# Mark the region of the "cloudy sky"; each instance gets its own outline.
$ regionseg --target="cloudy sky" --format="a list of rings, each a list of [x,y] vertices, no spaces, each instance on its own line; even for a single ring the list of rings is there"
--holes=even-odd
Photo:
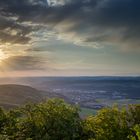
[[[121,75],[125,76],[130,75],[140,75],[140,0],[0,0],[0,76],[78,76],[117,75]]]

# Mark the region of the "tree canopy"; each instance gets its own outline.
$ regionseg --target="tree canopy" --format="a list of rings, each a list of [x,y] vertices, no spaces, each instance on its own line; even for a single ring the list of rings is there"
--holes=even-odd
[[[82,119],[79,115],[80,108],[66,103],[60,99],[52,99],[38,104],[28,104],[22,107],[8,111],[0,109],[0,140],[140,140],[140,105],[130,105],[129,107],[120,109],[116,106],[109,108],[105,108],[99,111],[97,115],[86,117],[88,118]]]

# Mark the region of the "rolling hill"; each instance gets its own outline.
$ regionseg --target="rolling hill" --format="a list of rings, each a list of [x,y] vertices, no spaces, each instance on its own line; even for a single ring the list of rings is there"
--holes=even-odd
[[[0,106],[4,107],[5,108],[13,108],[24,104],[30,102],[36,103],[37,102],[41,102],[39,101],[43,100],[43,94],[42,96],[41,91],[38,90],[29,86],[20,85],[8,84],[6,85],[0,85]]]

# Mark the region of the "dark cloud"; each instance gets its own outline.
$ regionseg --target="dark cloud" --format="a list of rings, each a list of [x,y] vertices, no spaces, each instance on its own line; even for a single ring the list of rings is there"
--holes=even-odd
[[[21,24],[19,24],[15,21],[12,19],[8,19],[7,17],[1,16],[0,17],[0,39],[1,43],[7,43],[20,44],[29,43],[29,42],[31,39],[32,38],[28,36],[31,32],[35,30],[34,27],[29,26],[25,26]]]
[[[32,56],[12,56],[10,57],[6,58],[8,59],[4,59],[1,63],[4,69],[5,68],[8,70],[16,70],[20,71],[21,69],[21,71],[26,70],[42,70],[43,68],[43,60],[42,62],[41,58]]]
[[[25,44],[29,42],[31,40],[29,39],[31,38],[27,37],[20,35],[22,36],[17,35],[13,35],[1,32],[0,33],[0,39],[1,43],[5,43],[9,42],[7,43],[18,44]]]
[[[38,24],[43,25],[47,25],[52,28],[60,28],[61,24],[65,24],[66,28],[61,31],[67,34],[72,32],[76,32],[77,36],[84,37],[86,42],[96,42],[109,43],[135,47],[140,47],[140,31],[139,33],[140,27],[140,0],[68,0],[62,5],[50,7],[46,5],[46,0],[0,0],[0,8],[1,16],[6,17],[17,17],[17,19],[14,23],[10,20],[0,23],[0,29],[9,27],[17,29],[17,25],[21,31],[22,35],[18,42],[23,42],[24,39],[28,43],[31,38],[27,37],[28,33],[32,31],[32,27],[23,27],[22,22],[30,22],[33,24]],[[24,33],[28,28],[29,28],[28,32]],[[14,38],[7,37],[10,40]],[[71,26],[67,26],[67,24],[71,24]],[[3,35],[0,38],[4,38]]]

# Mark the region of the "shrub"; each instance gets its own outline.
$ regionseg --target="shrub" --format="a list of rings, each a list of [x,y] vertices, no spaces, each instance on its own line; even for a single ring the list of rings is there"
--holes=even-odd
[[[21,108],[8,111],[3,111],[5,110],[0,109],[0,140],[140,140],[140,105],[132,105],[127,108],[119,109],[115,106],[111,108],[105,108],[99,111],[97,115],[88,117],[82,120],[79,115],[79,110],[77,107],[67,104],[63,100],[59,99],[52,99],[48,101],[38,104],[28,104]]]

